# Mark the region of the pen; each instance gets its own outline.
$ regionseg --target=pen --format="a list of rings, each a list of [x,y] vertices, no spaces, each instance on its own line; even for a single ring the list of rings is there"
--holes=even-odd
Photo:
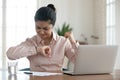
[[[33,72],[23,72],[26,74],[33,74]]]

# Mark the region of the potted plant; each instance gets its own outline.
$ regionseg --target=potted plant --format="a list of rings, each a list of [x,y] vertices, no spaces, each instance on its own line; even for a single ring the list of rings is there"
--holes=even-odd
[[[59,28],[59,26],[56,30],[57,34],[61,36],[64,36],[66,32],[71,32],[73,30],[70,26],[69,24],[63,23],[62,28]]]

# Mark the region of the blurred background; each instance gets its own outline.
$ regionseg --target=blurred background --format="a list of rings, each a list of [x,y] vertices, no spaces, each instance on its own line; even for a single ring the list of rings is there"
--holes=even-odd
[[[67,23],[73,30],[74,35],[76,40],[82,43],[87,43],[87,45],[92,44],[96,45],[99,44],[116,45],[120,45],[120,35],[119,37],[120,31],[120,0],[0,0],[0,69],[6,69],[6,65],[8,60],[6,56],[6,52],[7,50],[10,46],[14,46],[25,40],[26,38],[31,37],[36,34],[35,32],[34,15],[37,9],[41,7],[42,6],[47,6],[47,4],[54,4],[56,8],[57,12],[57,20],[55,26],[55,28],[59,27],[62,28],[63,23]],[[23,58],[18,60],[19,61],[18,68],[21,69],[27,67],[29,67],[29,63],[27,59],[25,58]],[[120,51],[118,51],[118,55],[117,56],[115,69],[120,69]]]

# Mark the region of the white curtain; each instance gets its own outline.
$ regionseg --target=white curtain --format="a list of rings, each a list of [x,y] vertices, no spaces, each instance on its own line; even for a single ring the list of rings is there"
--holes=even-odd
[[[2,39],[2,32],[1,34],[2,30],[2,17],[1,19],[2,15],[2,7],[1,9],[2,5],[2,0],[0,0],[0,39]],[[0,54],[3,54],[2,53],[2,40],[0,40]],[[2,61],[2,56],[0,55],[0,69],[2,65],[1,59]]]

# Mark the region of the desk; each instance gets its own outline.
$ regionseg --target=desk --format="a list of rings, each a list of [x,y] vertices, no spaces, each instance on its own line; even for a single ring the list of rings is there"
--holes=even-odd
[[[63,75],[49,76],[35,76],[22,73],[18,73],[15,77],[15,75],[12,76],[8,75],[7,71],[0,71],[0,80],[120,80],[120,70],[116,70],[115,72],[111,74],[97,75],[88,75],[74,76],[67,75],[63,74]]]

